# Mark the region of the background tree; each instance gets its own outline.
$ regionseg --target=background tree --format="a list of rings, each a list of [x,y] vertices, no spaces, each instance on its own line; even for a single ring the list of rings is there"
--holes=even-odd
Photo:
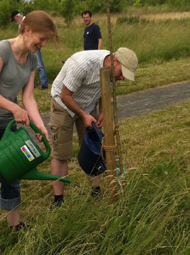
[[[181,7],[190,6],[190,0],[167,0],[166,3],[171,6],[177,7]]]
[[[49,4],[49,0],[34,0],[34,6],[35,10],[48,10]]]
[[[7,25],[11,21],[10,16],[13,9],[14,7],[14,10],[17,6],[18,5],[16,1],[12,0],[1,0],[0,3],[0,25],[3,26]]]
[[[110,11],[111,13],[120,12],[122,11],[124,6],[126,3],[126,1],[124,0],[110,0]]]
[[[62,0],[61,4],[60,11],[61,16],[63,16],[65,20],[66,25],[69,27],[69,26],[72,22],[74,20],[75,10],[75,0]]]

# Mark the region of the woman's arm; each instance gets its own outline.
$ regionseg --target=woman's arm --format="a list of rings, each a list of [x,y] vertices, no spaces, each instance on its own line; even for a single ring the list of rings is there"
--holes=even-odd
[[[23,104],[30,118],[33,122],[41,131],[45,136],[48,141],[50,141],[47,130],[40,115],[37,104],[34,97],[34,85],[35,71],[31,73],[29,80],[25,87],[23,88],[22,99]]]
[[[1,108],[10,112],[14,115],[14,118],[17,123],[22,123],[27,125],[28,127],[29,125],[29,117],[27,111],[21,108],[21,107],[5,98],[1,95],[0,96],[0,108]],[[1,58],[0,59],[0,73],[3,67],[3,62]]]

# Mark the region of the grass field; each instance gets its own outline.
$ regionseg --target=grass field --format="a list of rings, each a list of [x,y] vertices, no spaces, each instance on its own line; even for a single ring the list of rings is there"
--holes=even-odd
[[[127,24],[125,23],[117,24],[116,20],[122,17],[119,14],[112,17],[113,23],[112,27],[113,33],[113,43],[115,51],[119,46],[125,46],[134,50],[137,54],[139,61],[139,65],[136,71],[136,78],[134,83],[129,81],[118,82],[117,87],[117,95],[122,95],[172,83],[179,82],[190,79],[190,72],[188,71],[190,67],[190,54],[189,33],[187,33],[187,29],[190,24],[189,13],[174,13],[172,14],[166,14],[146,15],[146,19],[151,21],[147,23]],[[56,47],[50,43],[46,48],[42,49],[43,58],[47,69],[49,84],[49,88],[48,92],[41,91],[40,88],[41,88],[38,75],[36,77],[37,88],[35,90],[35,95],[41,112],[45,112],[49,111],[50,105],[50,96],[51,84],[55,78],[62,66],[62,60],[66,60],[74,52],[82,50],[82,33],[84,26],[80,17],[76,17],[75,22],[70,28],[65,27],[62,17],[55,17],[55,22],[58,28],[60,42],[58,46]],[[98,15],[93,18],[102,28],[103,40],[103,48],[109,49],[109,43],[107,37],[107,29],[105,25],[106,21],[106,15]],[[4,38],[6,33],[2,31],[2,35]],[[12,33],[8,30],[8,37]],[[145,19],[145,14],[141,16]],[[13,34],[16,31],[11,30]]]
[[[69,163],[70,178],[80,185],[80,189],[67,185],[64,205],[58,210],[50,212],[49,207],[53,199],[51,183],[34,181],[22,181],[22,193],[21,214],[23,221],[31,223],[31,229],[25,232],[11,232],[7,227],[6,212],[0,210],[0,255],[14,255],[18,254],[27,255],[87,255],[190,255],[190,159],[189,155],[190,149],[190,117],[189,113],[190,102],[186,101],[161,111],[127,119],[120,122],[120,130],[123,160],[127,170],[127,176],[121,175],[124,193],[122,193],[118,184],[119,199],[114,203],[110,204],[110,193],[108,180],[109,172],[104,174],[102,180],[103,200],[95,201],[91,199],[88,178],[78,166],[76,155],[78,151],[77,139],[74,139],[74,154]],[[113,28],[113,37],[114,49],[120,46],[126,46],[135,50],[139,58],[139,67],[136,72],[136,83],[120,82],[118,86],[117,94],[127,94],[132,92],[190,79],[189,71],[190,49],[188,28],[190,23],[189,18],[171,20],[167,19],[134,24],[117,23],[118,16],[114,17]],[[82,49],[82,32],[84,27],[80,18],[76,17],[75,23],[70,28],[66,28],[61,18],[55,18],[60,37],[60,45],[55,49],[51,43],[43,52],[43,57],[47,67],[50,87],[51,83],[61,67],[61,61],[66,59],[71,54]],[[41,112],[49,112],[49,91],[40,91],[38,81],[35,95]],[[106,22],[105,16],[94,16],[94,21],[102,25],[102,32],[104,36],[104,48],[108,46],[106,27],[102,24]],[[39,166],[38,170],[49,173],[50,169],[50,158]],[[12,27],[7,30],[0,32],[1,38],[16,33]]]
[[[133,17],[142,17],[148,22],[129,24],[124,22],[118,24],[116,21],[125,16],[117,15],[113,15],[112,20],[112,34],[114,50],[121,46],[129,47],[135,51],[139,60],[139,65],[136,71],[136,79],[134,83],[128,81],[118,82],[117,87],[117,95],[125,94],[172,83],[190,79],[190,72],[188,72],[190,65],[190,43],[190,36],[187,31],[190,24],[189,13],[181,13],[146,15],[132,16]],[[47,70],[49,83],[49,88],[48,92],[40,91],[40,85],[39,78],[37,73],[36,80],[37,88],[35,94],[41,112],[49,111],[50,101],[49,95],[52,83],[62,66],[62,60],[66,60],[70,55],[78,51],[82,50],[83,41],[82,36],[84,26],[80,17],[76,17],[74,22],[68,29],[65,25],[62,17],[55,17],[55,22],[58,30],[60,41],[59,45],[55,46],[50,42],[46,48],[42,49],[42,53],[45,65]],[[94,15],[94,21],[100,25],[103,37],[103,48],[109,49],[109,45],[106,23],[106,15]],[[3,38],[6,34],[5,31],[1,31]],[[9,28],[8,33],[9,38],[11,33]],[[12,34],[16,34],[12,27]]]
[[[10,233],[6,226],[5,213],[1,216],[0,237],[1,254],[18,254],[21,250],[23,254],[94,254],[106,255],[115,254],[141,255],[152,254],[172,255],[189,254],[190,244],[189,230],[190,190],[189,184],[190,178],[190,160],[189,155],[190,147],[189,142],[190,138],[189,131],[190,121],[189,112],[190,102],[188,101],[164,110],[133,118],[120,122],[120,127],[123,157],[128,173],[127,177],[122,176],[123,185],[125,193],[120,193],[119,199],[113,204],[109,203],[108,173],[104,175],[102,185],[105,196],[102,201],[97,202],[90,199],[88,180],[84,173],[80,171],[75,157],[72,158],[69,164],[70,170],[70,178],[75,182],[81,185],[81,190],[68,185],[66,191],[65,202],[63,207],[53,213],[48,210],[53,195],[50,183],[33,181],[22,181],[22,195],[21,214],[23,219],[31,224],[32,229],[26,232]],[[49,160],[39,166],[38,170],[48,172]]]

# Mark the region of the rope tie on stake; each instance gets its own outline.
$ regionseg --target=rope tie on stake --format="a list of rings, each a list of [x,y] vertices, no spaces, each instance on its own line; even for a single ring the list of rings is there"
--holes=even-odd
[[[115,145],[111,146],[113,145],[107,146],[106,145],[102,148],[105,149],[108,151],[112,151],[115,152],[116,145],[115,147]]]
[[[104,149],[108,151],[115,151],[116,146],[114,145],[105,145],[105,139],[103,136],[101,150],[101,155],[103,151],[103,149]]]
[[[114,135],[115,137],[118,131],[119,133],[119,125],[117,125],[119,124],[115,125],[114,131]]]
[[[101,151],[100,155],[104,163],[105,164],[106,164],[105,151],[107,151],[114,152],[115,154],[115,150],[116,146],[114,145],[108,145],[110,146],[105,145],[105,139],[103,136],[102,141],[101,147]]]

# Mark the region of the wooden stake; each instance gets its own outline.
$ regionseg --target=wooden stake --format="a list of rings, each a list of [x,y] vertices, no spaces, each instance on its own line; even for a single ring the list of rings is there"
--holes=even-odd
[[[117,146],[116,148],[117,152],[117,154],[119,157],[119,161],[121,173],[123,173],[123,166],[122,159],[121,146],[119,130],[119,125],[117,115],[117,108],[116,91],[116,85],[114,67],[113,58],[113,54],[112,37],[111,25],[110,8],[110,4],[109,0],[106,0],[107,19],[108,25],[108,33],[110,50],[111,60],[112,79],[113,85],[113,108],[114,118],[115,130]]]
[[[101,68],[100,71],[101,83],[102,103],[103,114],[104,130],[105,140],[104,147],[106,154],[106,164],[108,172],[108,176],[109,184],[111,190],[110,192],[111,196],[110,198],[111,202],[115,201],[117,197],[118,192],[117,191],[117,183],[116,179],[115,162],[115,146],[114,135],[113,126],[112,109],[111,102],[110,81],[110,74],[109,69],[105,68]]]

